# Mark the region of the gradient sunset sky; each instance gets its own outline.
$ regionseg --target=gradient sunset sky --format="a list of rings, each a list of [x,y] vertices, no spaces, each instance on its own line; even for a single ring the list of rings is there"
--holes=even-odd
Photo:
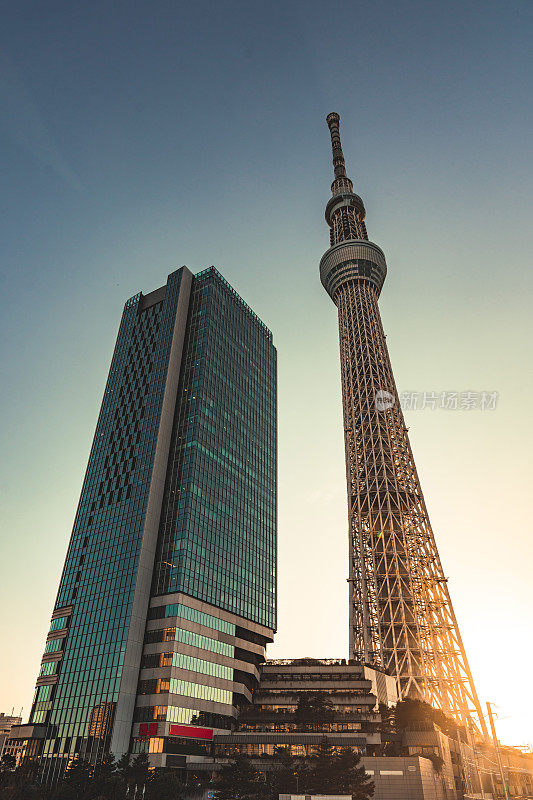
[[[162,286],[170,272],[185,263],[194,273],[213,263],[272,330],[279,357],[279,629],[270,657],[347,657],[347,527],[336,309],[320,284],[317,265],[330,240],[323,215],[333,174],[326,113],[338,110],[348,172],[366,203],[369,238],[384,249],[390,270],[379,302],[399,392],[486,391],[499,393],[496,410],[407,410],[412,446],[457,616],[480,697],[497,703],[499,736],[509,745],[533,742],[532,643],[531,421],[532,185],[533,4],[528,0],[324,2],[183,2],[164,0],[81,2],[2,2],[0,69],[2,212],[1,398],[0,711],[28,713],[122,309],[127,297]]]

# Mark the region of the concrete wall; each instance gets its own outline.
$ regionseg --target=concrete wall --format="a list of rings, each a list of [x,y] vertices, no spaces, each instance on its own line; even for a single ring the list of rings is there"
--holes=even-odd
[[[456,800],[456,792],[447,788],[441,776],[436,773],[430,760],[419,757],[363,757],[360,762],[374,782],[375,786],[374,800]]]

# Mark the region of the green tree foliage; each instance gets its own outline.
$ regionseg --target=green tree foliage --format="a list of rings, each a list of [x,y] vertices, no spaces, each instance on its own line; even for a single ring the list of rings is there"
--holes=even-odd
[[[387,738],[408,730],[432,729],[434,724],[444,733],[456,739],[464,729],[440,710],[434,708],[426,702],[418,700],[407,699],[398,702],[393,709],[380,705],[382,746],[381,751],[384,755],[406,755],[409,751],[402,746],[401,742],[387,742]],[[444,762],[439,755],[419,752],[411,755],[418,755],[431,760],[436,773],[441,773]]]
[[[22,765],[16,771],[0,770],[0,800],[122,800],[126,797],[133,798],[136,786],[138,799],[144,796],[145,800],[182,800],[181,790],[182,786],[175,774],[168,769],[156,776],[150,768],[147,754],[141,754],[132,760],[126,755],[116,764],[112,756],[107,756],[100,762],[95,765],[81,759],[72,760],[60,785],[51,789],[40,786],[37,779],[38,773],[37,765],[30,762]]]
[[[120,779],[116,770],[116,765],[112,756],[106,756],[103,761],[95,765],[85,760],[75,760],[70,764],[63,781],[57,788],[51,790],[46,794],[47,800],[122,800],[124,793],[124,786]]]
[[[96,765],[93,770],[89,798],[96,800],[122,800],[124,793],[123,785],[117,771],[117,766],[112,755],[106,755],[103,760]]]
[[[153,774],[149,770],[149,762],[146,754],[142,754],[131,761],[127,755],[123,756],[117,765],[112,756],[107,756],[101,761],[95,765],[82,760],[73,761],[68,769],[62,784],[55,791],[51,791],[47,800],[123,800],[127,790],[132,797],[136,787],[140,797],[144,786],[149,786]]]
[[[183,784],[187,791],[185,793],[199,794],[210,785],[210,775],[205,773],[204,771],[193,772],[192,770],[187,770],[184,775],[184,782]]]
[[[29,762],[14,771],[3,769],[0,772],[0,797],[4,800],[47,800],[45,792],[41,788],[36,781],[37,769],[35,764]]]
[[[307,762],[301,758],[297,758],[293,756],[289,747],[276,747],[274,756],[279,767],[268,776],[269,783],[271,783],[273,795],[276,799],[280,793],[296,794],[307,785],[307,774],[309,770]]]
[[[323,737],[318,745],[316,753],[313,757],[311,768],[308,774],[307,781],[306,792],[318,794],[332,794],[337,792],[337,787],[339,780],[335,755],[335,751],[327,737]]]
[[[145,786],[149,783],[151,778],[150,771],[150,763],[146,753],[141,753],[133,759],[130,770],[130,783],[138,787],[138,790]]]
[[[396,740],[398,739],[397,732],[398,734],[395,718],[395,707],[391,707],[385,704],[381,703],[379,707],[380,722],[378,724],[378,729],[381,739],[381,743],[380,754],[384,756],[401,756],[404,752],[401,742]]]
[[[397,703],[394,709],[394,726],[397,731],[401,731],[424,726],[432,727],[433,723],[433,708],[428,704],[422,701],[409,699],[405,699]]]
[[[131,770],[130,757],[126,752],[116,764],[116,772],[119,779],[123,786],[125,787],[129,785],[131,774]]]
[[[369,779],[363,766],[360,765],[361,756],[349,747],[341,749],[335,759],[335,766],[337,771],[338,777],[336,792],[341,793],[352,794],[352,800],[366,800],[374,795],[374,785],[373,780]]]
[[[381,722],[380,731],[382,735],[394,734],[396,730],[395,721],[395,708],[380,702],[379,707],[379,713]]]
[[[348,747],[337,753],[327,737],[323,737],[318,746],[315,755],[309,759],[293,758],[288,748],[279,748],[275,755],[279,766],[275,788],[271,798],[277,798],[280,793],[321,794],[351,794],[354,800],[368,800],[373,796],[374,786],[360,763],[360,755]]]
[[[145,796],[145,800],[183,800],[183,785],[176,772],[170,769],[164,769],[155,775],[152,781],[148,784]]]
[[[92,777],[93,767],[89,762],[82,759],[77,759],[72,761],[67,770],[62,784],[57,791],[57,797],[63,800],[87,800],[90,796],[90,787],[92,787]]]
[[[315,730],[320,729],[323,723],[332,720],[334,715],[331,701],[326,693],[317,693],[310,695],[303,694],[299,697],[297,707],[294,712],[294,719],[297,725],[300,730]]]
[[[14,769],[16,765],[16,758],[12,755],[8,753],[4,753],[0,762],[0,772]]]
[[[418,700],[406,699],[397,703],[394,709],[394,728],[398,732],[426,725],[430,727],[434,724],[438,726],[444,733],[453,736],[457,734],[458,727],[456,722],[448,717],[440,710],[434,708],[426,702]]]
[[[269,798],[270,792],[263,775],[254,768],[250,760],[244,756],[238,756],[235,760],[221,769],[215,787],[217,800],[260,800]]]

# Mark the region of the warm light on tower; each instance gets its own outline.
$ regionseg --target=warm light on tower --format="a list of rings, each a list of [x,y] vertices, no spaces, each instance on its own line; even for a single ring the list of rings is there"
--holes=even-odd
[[[420,485],[395,384],[377,302],[388,270],[382,249],[369,241],[365,224],[365,208],[346,172],[339,132],[339,115],[333,112],[326,117],[331,135],[335,178],[325,214],[330,230],[330,247],[320,261],[321,282],[338,308],[349,525],[350,558],[349,573],[350,597],[350,657],[385,669],[397,677],[399,696],[424,699],[486,735],[486,727],[454,613]]]

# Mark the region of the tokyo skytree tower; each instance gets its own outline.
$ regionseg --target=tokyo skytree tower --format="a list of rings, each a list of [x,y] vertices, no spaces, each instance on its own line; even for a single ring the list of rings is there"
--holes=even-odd
[[[350,658],[384,669],[397,678],[399,697],[425,700],[485,736],[486,728],[427,512],[392,371],[377,301],[387,273],[384,251],[368,240],[363,200],[353,191],[352,181],[347,177],[339,132],[339,115],[331,112],[326,121],[330,129],[335,177],[325,215],[330,231],[330,247],[320,261],[320,280],[338,309],[349,526]]]

